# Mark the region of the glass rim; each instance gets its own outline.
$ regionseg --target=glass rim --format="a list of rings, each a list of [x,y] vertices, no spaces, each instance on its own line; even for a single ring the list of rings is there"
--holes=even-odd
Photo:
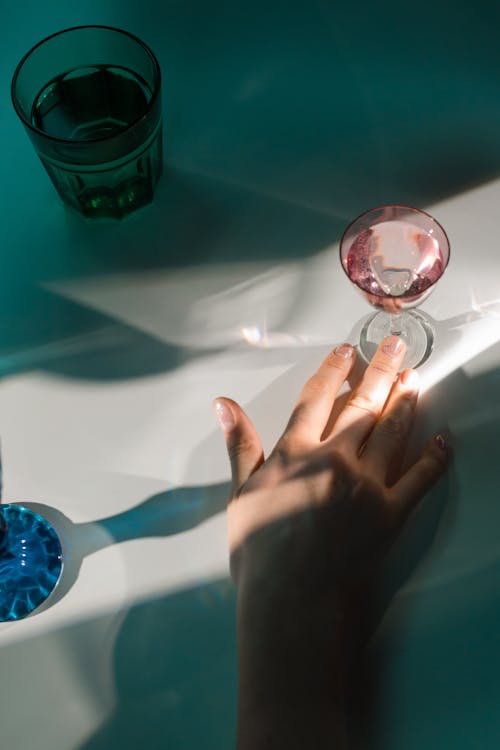
[[[339,243],[339,253],[340,263],[343,270],[350,282],[359,288],[366,295],[366,290],[361,287],[358,283],[350,278],[342,258],[342,248],[346,235],[356,222],[373,212],[382,210],[387,208],[404,209],[425,216],[433,222],[442,232],[446,241],[447,253],[446,261],[444,262],[442,272],[439,277],[432,285],[433,286],[442,278],[450,260],[451,250],[450,242],[447,234],[440,222],[425,210],[405,204],[382,204],[364,211],[350,222],[342,233]],[[374,294],[374,296],[386,296],[384,295],[378,295]]]
[[[44,38],[31,47],[23,56],[15,68],[11,83],[11,98],[14,109],[25,126],[38,136],[43,137],[55,142],[67,144],[87,144],[100,143],[120,137],[138,125],[149,113],[153,107],[161,91],[161,70],[157,59],[150,47],[135,34],[113,26],[93,24],[86,24],[68,28],[55,32]],[[156,82],[147,110],[138,118],[118,132],[104,137],[82,140],[69,139],[51,135],[33,125],[25,116],[18,106],[16,100],[15,89],[20,72],[28,58],[40,47],[55,37],[67,33],[85,29],[98,29],[110,31],[126,36],[138,43],[152,60],[155,74]]]

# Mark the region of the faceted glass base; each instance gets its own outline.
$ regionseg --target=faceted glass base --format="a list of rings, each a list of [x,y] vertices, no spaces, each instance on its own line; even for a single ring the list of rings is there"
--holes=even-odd
[[[0,621],[8,621],[20,619],[28,615],[48,597],[58,582],[62,569],[62,551],[58,536],[51,525],[43,518],[27,508],[12,504],[0,505],[0,514],[6,522],[6,531],[0,542]]]
[[[429,318],[420,312],[412,310],[393,315],[382,311],[376,313],[369,318],[362,329],[360,337],[360,350],[362,355],[367,362],[371,360],[379,344],[386,336],[397,335],[404,340],[406,347],[406,353],[400,370],[418,367],[426,361],[432,350],[434,339],[434,332]]]

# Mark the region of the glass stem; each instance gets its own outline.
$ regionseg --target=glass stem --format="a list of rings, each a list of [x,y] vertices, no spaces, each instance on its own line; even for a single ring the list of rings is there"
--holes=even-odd
[[[403,313],[390,313],[390,331],[391,335],[400,336],[403,330]]]

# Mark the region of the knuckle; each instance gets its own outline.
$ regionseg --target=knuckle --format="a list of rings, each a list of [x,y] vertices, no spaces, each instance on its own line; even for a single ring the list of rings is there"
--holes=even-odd
[[[429,472],[437,475],[441,473],[446,470],[448,463],[447,456],[433,446],[427,452],[427,463]]]
[[[304,441],[309,433],[309,427],[311,420],[311,414],[306,404],[302,403],[296,406],[289,418],[285,430],[280,439],[280,445],[286,446],[287,451],[291,449],[291,446]]]
[[[284,467],[289,465],[293,453],[292,442],[296,442],[291,434],[284,433],[275,446],[269,458],[275,460]]]
[[[284,446],[280,445],[274,448],[268,460],[277,461],[285,469],[290,463],[290,455]]]
[[[287,432],[293,432],[297,430],[302,424],[304,420],[304,408],[303,404],[298,404],[294,409],[292,413],[289,418],[286,429]]]
[[[369,392],[358,392],[353,395],[349,400],[348,405],[355,408],[368,413],[373,414],[377,414],[379,411],[379,406],[375,401],[372,394]]]
[[[318,395],[329,395],[333,391],[333,387],[331,382],[327,377],[322,375],[317,374],[309,379],[306,384],[305,389],[306,393],[311,396]]]
[[[418,397],[418,393],[414,391],[404,391],[398,395],[397,399],[396,408],[401,409],[406,412],[408,411],[412,411],[416,405]]]
[[[344,373],[347,363],[350,361],[339,357],[335,351],[331,351],[327,356],[324,361],[324,365],[329,369],[338,371]]]
[[[397,421],[401,423],[402,427],[408,426],[412,420],[417,401],[416,395],[412,393],[405,393],[403,394],[398,394],[394,401],[385,409],[382,418],[384,420],[393,421]]]
[[[349,472],[349,458],[348,451],[340,444],[338,445],[334,444],[329,450],[328,456],[330,465],[338,472],[341,472],[343,476]]]
[[[387,416],[380,420],[378,427],[379,432],[382,436],[386,436],[392,439],[396,439],[402,436],[405,432],[405,422],[398,416],[394,414]]]
[[[253,439],[246,437],[238,437],[238,438],[230,442],[228,446],[228,451],[231,458],[235,459],[252,451],[255,449],[256,445],[255,441]]]
[[[394,367],[389,364],[382,361],[372,362],[370,368],[372,372],[376,372],[382,374],[385,378],[385,376],[390,375],[395,376],[395,371]]]

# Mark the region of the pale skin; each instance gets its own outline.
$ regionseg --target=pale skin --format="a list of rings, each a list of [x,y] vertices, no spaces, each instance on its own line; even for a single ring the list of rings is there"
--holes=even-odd
[[[367,587],[412,512],[446,469],[449,457],[446,438],[438,436],[428,441],[417,461],[403,472],[402,460],[414,418],[418,394],[418,375],[412,369],[398,374],[404,355],[404,343],[393,335],[383,341],[361,379],[334,420],[331,415],[339,392],[355,363],[355,350],[347,344],[334,349],[303,387],[287,426],[270,455],[265,460],[259,435],[243,409],[231,399],[220,397],[213,403],[225,436],[231,466],[232,490],[228,506],[228,533],[233,576],[238,590],[238,639],[239,667],[238,750],[277,750],[347,748],[344,720],[344,694],[346,657],[355,640],[356,625]]]

